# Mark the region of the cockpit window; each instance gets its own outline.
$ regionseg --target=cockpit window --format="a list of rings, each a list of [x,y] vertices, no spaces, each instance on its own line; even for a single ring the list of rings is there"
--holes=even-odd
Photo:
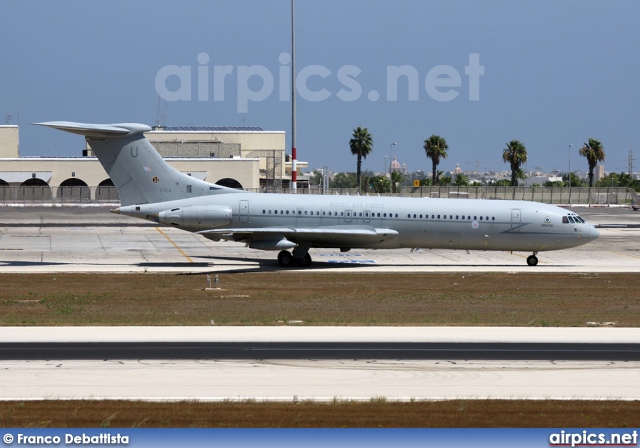
[[[569,215],[565,216],[562,217],[562,222],[565,223],[583,224],[587,222],[579,216],[574,214],[573,215]]]

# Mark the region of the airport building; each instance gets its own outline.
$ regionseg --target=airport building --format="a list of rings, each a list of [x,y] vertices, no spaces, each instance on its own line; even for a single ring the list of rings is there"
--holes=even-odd
[[[154,127],[152,131],[145,133],[146,137],[171,166],[189,175],[205,181],[230,187],[254,191],[267,191],[290,187],[291,161],[285,150],[285,131],[266,131],[258,127]],[[89,146],[79,152],[78,157],[19,157],[19,127],[14,125],[0,126],[0,187],[14,187],[2,189],[4,194],[16,197],[0,197],[0,201],[39,199],[48,199],[73,201],[92,200],[111,202],[118,201],[117,193],[99,161],[92,154]],[[303,188],[308,185],[308,179],[302,177],[299,170],[305,168],[308,164],[298,161],[298,187]]]

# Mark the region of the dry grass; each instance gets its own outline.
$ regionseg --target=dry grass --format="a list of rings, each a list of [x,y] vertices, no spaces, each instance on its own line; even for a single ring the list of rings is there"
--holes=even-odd
[[[362,428],[385,427],[640,427],[640,404],[636,402],[550,401],[455,400],[442,402],[416,402],[400,403],[377,399],[367,403],[346,402],[337,400],[333,403],[301,402],[297,404],[265,402],[223,403],[182,402],[174,403],[158,403],[119,401],[50,401],[0,402],[0,426],[7,427],[231,427],[237,428],[260,427],[355,427]]]
[[[242,274],[220,274],[220,291],[204,291],[206,275],[154,275],[148,274],[112,275],[108,274],[0,275],[0,325],[209,325],[211,320],[221,325],[280,325],[291,320],[303,321],[304,325],[473,325],[520,326],[584,326],[588,322],[615,322],[616,326],[640,327],[640,303],[637,299],[637,274],[527,274],[492,273],[420,274],[352,274],[246,273]]]

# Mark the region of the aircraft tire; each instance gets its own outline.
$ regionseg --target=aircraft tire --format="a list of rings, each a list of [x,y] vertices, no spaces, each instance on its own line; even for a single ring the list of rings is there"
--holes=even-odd
[[[300,267],[308,267],[311,265],[312,261],[312,259],[311,257],[307,252],[302,259],[296,259],[297,263]]]
[[[536,266],[538,263],[538,258],[534,255],[530,255],[527,259],[527,264],[530,266]]]
[[[288,267],[292,266],[293,262],[293,257],[290,252],[284,250],[278,253],[278,263],[279,263],[281,267]]]

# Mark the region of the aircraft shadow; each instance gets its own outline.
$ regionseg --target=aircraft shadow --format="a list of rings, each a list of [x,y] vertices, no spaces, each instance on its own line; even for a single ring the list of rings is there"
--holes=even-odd
[[[301,271],[331,269],[343,267],[358,268],[378,265],[372,264],[344,263],[331,263],[324,261],[314,261],[310,267],[295,266],[284,268],[279,265],[278,261],[274,259],[254,258],[247,257],[240,259],[236,257],[215,256],[197,257],[199,258],[210,259],[213,265],[221,265],[220,260],[235,262],[232,264],[224,265],[228,268],[232,268],[237,267],[234,272],[251,272],[274,271]],[[250,262],[257,263],[258,267],[251,267],[235,264],[240,260]]]

